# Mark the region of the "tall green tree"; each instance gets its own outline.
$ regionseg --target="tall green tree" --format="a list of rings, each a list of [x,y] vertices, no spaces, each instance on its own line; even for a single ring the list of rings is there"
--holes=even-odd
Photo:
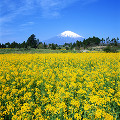
[[[8,48],[10,48],[10,43],[8,42],[4,44],[6,45],[5,46]]]
[[[104,39],[102,37],[101,41],[103,46]]]
[[[90,38],[90,37],[87,39],[85,40],[84,38],[83,43],[84,47],[90,46],[99,45],[101,40],[97,37],[93,36],[93,38]]]
[[[1,48],[6,48],[5,44],[1,44]]]
[[[111,43],[113,46],[114,39],[115,38],[112,38]]]
[[[12,48],[19,48],[19,46],[17,42],[13,41],[10,46]]]
[[[26,46],[30,46],[32,48],[36,48],[37,46],[37,42],[36,38],[34,34],[32,34],[28,39],[26,44],[28,45]]]
[[[24,41],[25,42],[21,43],[21,47],[24,48],[28,47],[27,46],[26,42]]]
[[[71,47],[71,49],[75,48],[76,47],[76,43],[74,42]]]
[[[117,46],[117,39],[115,38],[112,40],[114,41],[114,45]]]
[[[77,39],[76,43],[76,47],[79,51],[81,45],[81,41],[78,41]]]
[[[45,42],[44,43],[43,45],[44,49],[47,49],[47,46]]]
[[[56,46],[53,42],[51,48],[52,50],[56,50]]]
[[[107,37],[106,40],[107,45],[108,45],[110,41],[109,37]]]

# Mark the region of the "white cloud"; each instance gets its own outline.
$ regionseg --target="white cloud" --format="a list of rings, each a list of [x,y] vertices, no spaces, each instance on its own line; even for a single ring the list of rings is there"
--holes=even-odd
[[[34,22],[26,22],[28,23],[21,24],[20,27],[22,27],[29,26],[34,24]]]
[[[42,9],[43,13],[44,18],[45,17],[54,16],[58,16],[61,9],[62,10],[64,8],[77,1],[81,1],[79,0],[41,0],[40,5]]]
[[[39,4],[39,6],[42,10],[42,15],[45,17],[54,16],[52,17],[57,16],[61,15],[60,14],[60,10],[61,10],[66,7],[78,1],[80,1],[82,5],[83,4],[88,4],[92,2],[99,1],[97,0],[36,0],[37,4],[38,6]]]
[[[2,24],[2,23],[11,21],[15,18],[16,18],[17,15],[20,15],[29,14],[33,12],[28,12],[33,9],[32,1],[35,1],[33,0],[27,0],[23,1],[21,0],[18,2],[19,1],[14,1],[14,2],[10,0],[3,0],[5,1],[0,1],[0,13],[1,11],[0,16],[0,24]]]
[[[38,7],[39,9],[39,13],[40,15],[38,16],[49,17],[53,17],[58,16],[60,15],[60,11],[64,8],[78,1],[82,2],[80,3],[82,4],[86,4],[88,3],[98,1],[96,0],[18,0],[20,1],[12,0],[0,0],[0,24],[6,22],[13,20],[18,15],[32,14],[34,10],[35,11],[38,11]]]
[[[33,22],[28,22],[21,24],[19,27],[19,31],[23,31],[24,30],[29,29],[33,26],[32,25],[36,24]]]

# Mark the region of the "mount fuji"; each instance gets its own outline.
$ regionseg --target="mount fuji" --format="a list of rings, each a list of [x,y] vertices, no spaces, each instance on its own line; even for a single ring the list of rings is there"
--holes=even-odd
[[[51,44],[52,43],[60,45],[62,45],[66,43],[73,43],[77,41],[77,40],[82,41],[83,41],[84,37],[81,36],[71,31],[65,31],[60,34],[47,40],[43,41],[44,42],[47,44]]]

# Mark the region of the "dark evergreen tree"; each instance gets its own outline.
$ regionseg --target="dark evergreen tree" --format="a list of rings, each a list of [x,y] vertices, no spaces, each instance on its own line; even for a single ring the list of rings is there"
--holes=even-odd
[[[115,37],[113,40],[114,41],[114,45],[117,46],[117,41]]]
[[[1,48],[6,48],[5,44],[3,44],[2,43]]]
[[[51,48],[53,50],[57,49],[56,48],[56,46],[53,42]]]
[[[83,44],[80,40],[80,48],[81,46],[82,48]]]
[[[84,38],[83,43],[84,49],[85,49],[87,45],[87,42]]]
[[[52,44],[50,44],[49,43],[48,48],[52,48]]]
[[[37,46],[37,41],[34,34],[32,34],[28,39],[26,44],[28,44],[26,45],[32,48],[36,48]]]
[[[107,46],[108,45],[110,40],[108,36],[106,39]]]
[[[69,46],[70,48],[72,45],[72,43],[70,43]]]
[[[113,46],[114,38],[112,38],[111,42],[111,46],[112,44]]]
[[[44,49],[47,49],[47,44],[46,46],[45,41],[43,45]]]
[[[20,49],[21,48],[21,44],[19,42],[18,44],[18,48]]]
[[[102,37],[101,41],[103,46],[104,39]]]
[[[21,48],[26,48],[27,46],[26,42],[25,41],[21,44]]]
[[[18,43],[14,41],[14,42],[11,43],[10,47],[13,48],[18,48],[19,47]]]
[[[6,48],[10,48],[10,43],[8,42],[6,43],[5,44]]]
[[[76,47],[76,43],[74,41],[73,46],[73,48]]]
[[[97,37],[93,36],[93,38],[90,38],[89,36],[89,38],[85,40],[84,38],[83,42],[84,48],[90,46],[99,45],[101,40]]]
[[[76,48],[79,49],[80,49],[81,43],[82,42],[77,40],[76,43]]]

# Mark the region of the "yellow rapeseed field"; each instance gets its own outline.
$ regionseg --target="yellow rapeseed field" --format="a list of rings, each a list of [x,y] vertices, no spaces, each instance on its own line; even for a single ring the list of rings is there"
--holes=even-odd
[[[120,53],[62,53],[56,54],[49,53],[51,54],[1,54],[0,57],[0,116],[1,120],[115,120],[120,119]]]

